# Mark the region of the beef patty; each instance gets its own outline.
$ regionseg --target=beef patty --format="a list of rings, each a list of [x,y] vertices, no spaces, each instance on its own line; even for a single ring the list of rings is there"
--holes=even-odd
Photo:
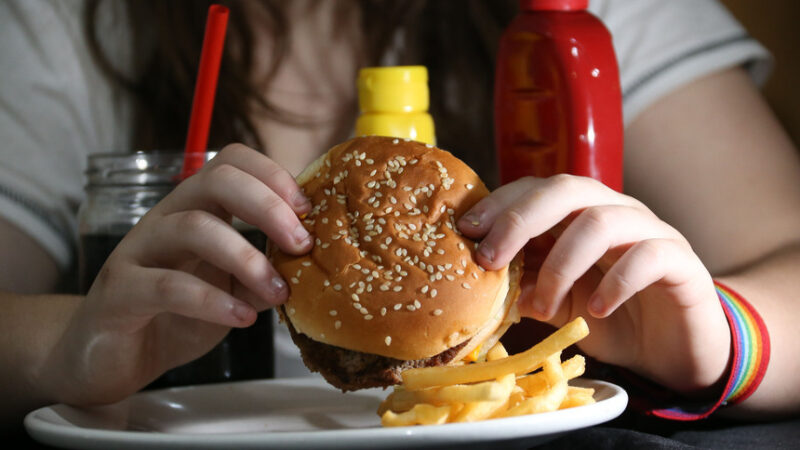
[[[402,383],[400,373],[407,369],[425,367],[445,365],[451,361],[463,346],[468,343],[469,339],[436,355],[428,358],[416,360],[401,360],[373,354],[358,352],[314,341],[307,336],[296,331],[290,321],[285,320],[294,343],[299,347],[304,363],[311,371],[318,372],[332,385],[340,389],[344,392],[373,387],[386,387]],[[284,316],[283,306],[281,306],[281,315]]]

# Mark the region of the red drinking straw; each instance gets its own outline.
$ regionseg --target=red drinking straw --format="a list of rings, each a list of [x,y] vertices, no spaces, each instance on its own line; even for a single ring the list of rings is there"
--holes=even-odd
[[[207,143],[221,59],[223,50],[229,11],[227,7],[213,3],[209,8],[194,94],[186,143],[184,162],[181,174],[181,180],[192,175],[202,167],[204,160],[200,155],[206,152]]]

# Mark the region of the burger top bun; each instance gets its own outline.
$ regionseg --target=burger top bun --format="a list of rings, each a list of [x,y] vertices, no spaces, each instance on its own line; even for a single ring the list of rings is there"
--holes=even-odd
[[[298,331],[319,342],[351,350],[405,360],[428,358],[477,335],[486,322],[505,315],[509,308],[504,304],[510,286],[508,267],[495,271],[484,271],[475,261],[475,242],[461,235],[455,224],[459,217],[489,192],[474,171],[447,151],[413,141],[383,137],[359,137],[337,145],[307,168],[297,179],[314,208],[302,221],[316,241],[310,254],[297,257],[273,249],[273,263],[290,287],[289,299],[284,306],[285,316]]]

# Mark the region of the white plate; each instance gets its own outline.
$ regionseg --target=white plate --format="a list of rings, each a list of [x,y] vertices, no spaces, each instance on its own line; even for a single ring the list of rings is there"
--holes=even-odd
[[[575,385],[595,388],[595,404],[548,413],[470,423],[410,427],[382,428],[375,410],[388,391],[375,389],[343,394],[317,378],[250,381],[140,392],[119,403],[96,408],[76,408],[65,405],[55,405],[32,411],[25,419],[26,429],[37,440],[56,447],[91,449],[192,448],[196,449],[229,448],[291,449],[298,448],[411,448],[472,445],[477,446],[529,447],[547,441],[565,432],[598,424],[616,418],[627,405],[627,394],[619,386],[596,380],[576,380]]]

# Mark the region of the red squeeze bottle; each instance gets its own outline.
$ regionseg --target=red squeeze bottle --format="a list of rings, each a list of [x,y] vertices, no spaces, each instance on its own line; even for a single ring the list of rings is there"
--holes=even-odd
[[[527,175],[542,177],[563,173],[592,177],[618,191],[622,191],[623,141],[622,104],[617,63],[610,34],[600,20],[587,11],[588,0],[519,0],[520,12],[505,31],[501,39],[496,63],[495,86],[495,139],[501,182],[506,183]]]

